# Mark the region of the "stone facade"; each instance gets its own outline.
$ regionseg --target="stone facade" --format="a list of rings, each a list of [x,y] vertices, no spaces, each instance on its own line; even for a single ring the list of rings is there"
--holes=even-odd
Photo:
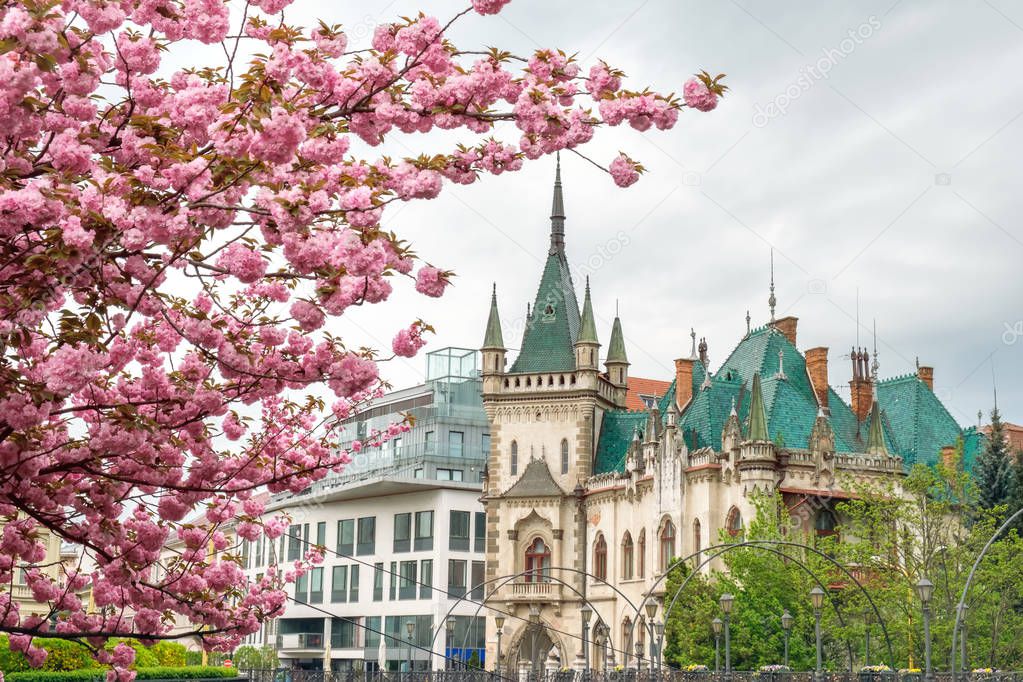
[[[635,665],[635,655],[623,660],[641,642],[647,647],[643,604],[648,595],[663,599],[665,569],[684,556],[698,564],[704,550],[724,535],[740,535],[754,512],[753,499],[758,492],[780,493],[791,515],[794,537],[833,533],[838,521],[834,505],[862,483],[893,483],[897,491],[909,460],[939,457],[905,424],[894,402],[886,412],[883,396],[897,394],[902,402],[910,387],[922,389],[933,398],[927,377],[901,377],[884,391],[866,352],[853,350],[852,393],[855,411],[828,384],[826,347],[802,353],[796,347],[797,319],[773,319],[762,327],[750,330],[714,374],[707,366],[706,341],[697,346],[694,332],[689,357],[678,358],[672,387],[650,411],[625,409],[628,363],[620,319],[615,318],[604,367],[600,366],[588,281],[580,313],[565,254],[564,212],[559,170],[555,189],[550,250],[517,359],[508,369],[495,291],[483,347],[483,403],[490,424],[491,450],[483,495],[487,516],[487,590],[489,606],[506,614],[501,641],[503,662],[510,667],[557,657],[561,666],[582,665],[582,605],[589,602],[594,612],[589,624],[590,660],[594,667],[605,665],[605,654],[592,645],[596,629],[608,634],[615,663]],[[932,413],[917,411],[943,428],[927,432],[975,436],[960,429],[938,402]],[[497,637],[493,610],[488,620],[488,661],[495,661]],[[535,642],[528,622],[531,609],[546,627]]]

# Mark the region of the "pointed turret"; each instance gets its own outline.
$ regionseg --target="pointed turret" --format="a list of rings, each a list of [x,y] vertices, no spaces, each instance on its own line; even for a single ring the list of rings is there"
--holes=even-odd
[[[486,377],[491,378],[504,372],[506,355],[496,295],[496,284],[493,286],[490,309],[482,349],[483,361],[482,374]],[[499,379],[485,380],[484,392],[492,392],[501,388]]]
[[[504,350],[503,336],[496,296],[496,282],[493,286],[491,304],[482,350]]]
[[[767,421],[764,403],[762,395],[760,378],[759,373],[754,373],[753,382],[751,393],[751,401],[749,415],[749,426],[747,434],[747,440],[756,441],[768,441]]]
[[[620,317],[616,314],[612,327],[607,356],[605,363],[607,374],[612,384],[618,387],[627,387],[629,362],[627,356]]]
[[[588,276],[586,282],[583,310],[580,318],[578,338],[575,343],[576,368],[580,370],[597,370],[599,358],[598,351],[600,345],[597,337]]]
[[[874,400],[871,407],[867,446],[866,450],[869,454],[878,455],[889,455],[885,442],[879,407],[877,401]]]

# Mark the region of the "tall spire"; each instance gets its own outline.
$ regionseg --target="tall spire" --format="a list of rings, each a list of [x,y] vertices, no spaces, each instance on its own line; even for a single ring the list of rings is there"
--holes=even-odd
[[[872,382],[876,384],[878,377],[879,364],[877,344],[876,325],[876,318],[873,322],[873,358],[871,366],[871,376]]]
[[[483,345],[483,349],[504,349],[503,337],[496,296],[496,282],[493,286],[491,305]]]
[[[754,374],[751,395],[751,400],[749,416],[749,427],[747,436],[748,440],[761,441],[765,441],[769,440],[767,429],[767,420],[761,388],[760,376],[759,372]]]
[[[562,190],[560,160],[560,152],[558,152],[557,157],[551,216],[551,238],[550,253],[564,254],[565,240],[565,210]]]
[[[580,324],[579,334],[576,343],[585,343],[598,344],[595,322],[591,300],[589,281],[588,275],[586,281],[584,301]]]
[[[770,321],[772,324],[775,320],[775,312],[776,302],[774,277],[773,254],[773,247],[770,253],[770,294],[768,302],[770,309]]]

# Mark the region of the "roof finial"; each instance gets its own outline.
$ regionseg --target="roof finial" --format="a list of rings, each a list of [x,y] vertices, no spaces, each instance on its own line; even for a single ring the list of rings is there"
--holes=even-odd
[[[977,414],[978,420],[978,429],[979,431],[982,427],[983,414],[982,410],[978,410]]]
[[[565,244],[564,240],[565,234],[564,226],[565,222],[565,212],[562,188],[560,162],[560,152],[557,153],[556,172],[553,195],[551,217],[551,240],[550,253],[555,253],[564,254],[564,248]]]
[[[782,380],[788,379],[785,374],[783,365],[784,359],[784,351],[780,348],[778,352],[779,363],[779,367],[776,374],[775,373],[774,378]]]
[[[696,334],[694,328],[691,328],[691,334],[690,334],[692,342],[690,358],[694,359],[697,357],[696,350]]]
[[[749,336],[751,332],[751,317],[750,312],[748,309],[746,312],[746,322],[747,330],[746,335]]]
[[[873,321],[873,360],[871,366],[871,376],[872,382],[876,383],[877,382],[879,366],[876,330],[876,317]]]
[[[771,323],[775,322],[775,309],[776,305],[775,288],[774,276],[773,253],[773,249],[772,247],[770,257],[770,295],[768,300],[770,309],[770,321]]]

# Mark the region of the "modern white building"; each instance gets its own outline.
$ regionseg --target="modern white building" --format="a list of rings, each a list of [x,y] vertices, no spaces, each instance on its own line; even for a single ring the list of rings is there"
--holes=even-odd
[[[410,658],[415,669],[444,669],[447,657],[484,662],[485,649],[484,611],[476,609],[482,597],[485,566],[485,515],[479,499],[490,436],[482,406],[477,351],[451,348],[428,353],[426,383],[389,394],[350,419],[346,426],[353,440],[409,415],[415,418],[413,428],[381,449],[360,452],[342,475],[329,477],[297,495],[277,495],[267,505],[268,514],[287,510],[294,523],[282,542],[251,542],[246,549],[246,569],[255,578],[272,562],[290,562],[300,557],[311,542],[327,547],[326,561],[288,589],[294,597],[283,616],[269,623],[247,643],[276,646],[282,665],[312,669],[406,670]],[[453,605],[453,633],[447,633],[447,614]]]

